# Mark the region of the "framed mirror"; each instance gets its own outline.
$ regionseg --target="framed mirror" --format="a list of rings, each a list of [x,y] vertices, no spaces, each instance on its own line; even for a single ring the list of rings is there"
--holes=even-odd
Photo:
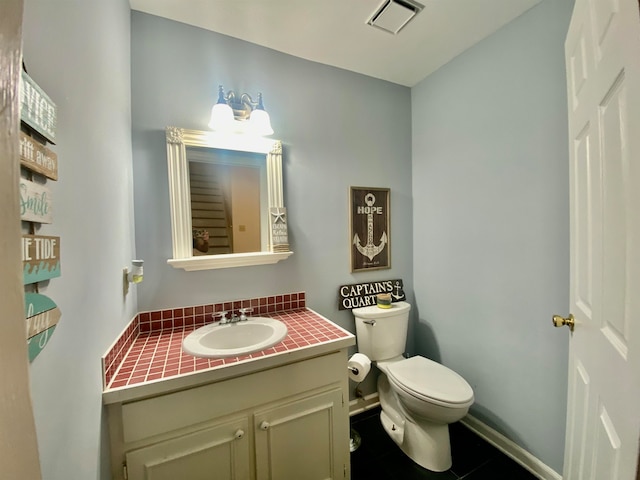
[[[276,263],[289,257],[294,252],[282,249],[282,245],[274,245],[270,213],[274,209],[284,209],[282,183],[282,146],[280,141],[266,138],[182,129],[177,127],[167,127],[166,135],[173,249],[173,257],[167,261],[171,266],[189,271]]]

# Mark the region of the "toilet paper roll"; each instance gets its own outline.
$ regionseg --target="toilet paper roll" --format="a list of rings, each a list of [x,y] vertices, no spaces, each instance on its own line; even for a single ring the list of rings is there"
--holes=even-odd
[[[371,362],[369,358],[365,355],[361,353],[357,353],[352,356],[348,359],[349,378],[356,382],[362,382],[365,378],[369,372],[371,367]]]

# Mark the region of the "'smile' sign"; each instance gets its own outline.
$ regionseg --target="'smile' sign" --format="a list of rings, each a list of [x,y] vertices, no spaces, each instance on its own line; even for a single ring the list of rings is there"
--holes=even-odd
[[[51,192],[47,187],[21,178],[19,187],[20,197],[20,208],[21,220],[30,221],[49,224],[52,223],[52,205]]]

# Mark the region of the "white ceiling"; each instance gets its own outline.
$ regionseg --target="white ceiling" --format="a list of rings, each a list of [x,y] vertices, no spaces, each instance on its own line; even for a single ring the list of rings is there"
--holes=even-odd
[[[309,60],[345,69],[407,86],[413,86],[453,58],[535,5],[542,0],[418,0],[425,8],[396,36],[365,24],[371,16],[385,0],[130,0],[131,9],[137,10],[217,32]]]

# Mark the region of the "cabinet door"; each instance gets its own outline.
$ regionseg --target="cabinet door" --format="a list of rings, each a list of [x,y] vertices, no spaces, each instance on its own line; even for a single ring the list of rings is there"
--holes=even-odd
[[[343,406],[341,390],[336,389],[297,401],[282,404],[273,408],[256,411],[254,418],[257,480],[280,480],[284,479],[309,480],[343,479],[348,471],[348,413]]]
[[[247,416],[213,426],[194,433],[167,440],[153,445],[126,453],[128,480],[250,480],[250,451],[248,430],[249,426]]]

